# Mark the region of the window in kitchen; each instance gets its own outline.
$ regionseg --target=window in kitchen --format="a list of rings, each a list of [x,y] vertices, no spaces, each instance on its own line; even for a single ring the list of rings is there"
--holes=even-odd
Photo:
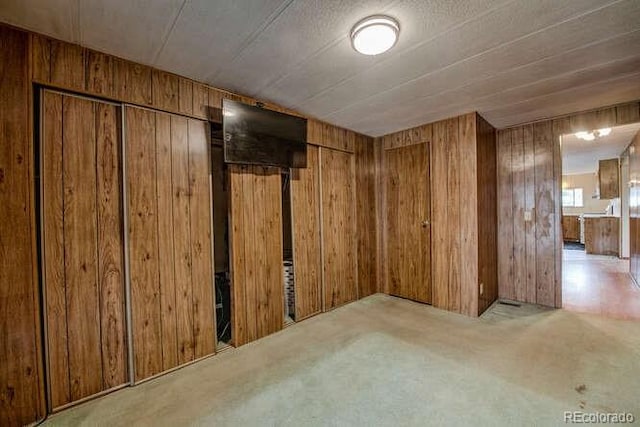
[[[563,207],[583,207],[583,188],[571,188],[567,189],[562,189],[562,199]]]

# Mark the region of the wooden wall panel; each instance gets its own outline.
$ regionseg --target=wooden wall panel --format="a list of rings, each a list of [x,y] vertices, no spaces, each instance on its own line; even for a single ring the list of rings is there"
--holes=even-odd
[[[279,169],[271,167],[230,165],[230,186],[231,196],[230,225],[232,232],[231,245],[233,340],[236,347],[263,337],[283,328],[284,316],[282,270],[281,180]]]
[[[178,76],[168,73],[156,70],[152,70],[152,104],[157,108],[162,110],[176,112],[180,110],[179,95],[180,85],[180,81]]]
[[[358,277],[359,297],[361,298],[378,292],[378,277],[376,273],[376,267],[378,260],[376,249],[377,233],[376,210],[376,176],[373,139],[358,135],[357,134],[355,144],[356,195],[357,226],[358,240]]]
[[[114,61],[114,89],[116,98],[123,101],[141,105],[152,105],[153,101],[152,90],[153,83],[152,74],[152,69],[148,67],[121,59],[117,58]]]
[[[355,192],[354,155],[342,151],[320,148],[321,178],[322,241],[323,260],[324,310],[329,310],[358,299],[357,270],[357,260],[355,212]]]
[[[82,47],[55,40],[51,40],[51,47],[50,61],[51,73],[50,80],[51,84],[69,89],[81,91],[85,91],[85,72],[86,50]]]
[[[207,127],[205,122],[180,116],[129,107],[126,109],[128,160],[128,188],[137,187],[129,196],[130,237],[130,252],[134,346],[137,382],[161,372],[215,352],[211,237],[209,163]]]
[[[512,155],[511,130],[506,130],[498,132],[497,139],[497,163],[498,183],[497,188],[498,210],[498,250],[501,261],[498,265],[499,297],[504,299],[515,300],[516,296],[515,284],[513,279],[514,275],[513,222],[513,178],[511,172]]]
[[[43,226],[45,286],[49,356],[51,403],[53,409],[123,384],[127,381],[124,300],[124,266],[122,250],[122,221],[120,205],[121,191],[120,187],[119,124],[117,106],[46,92],[43,96],[43,139],[44,173],[43,178],[44,222]]]
[[[202,121],[189,119],[188,124],[189,150],[190,212],[191,260],[193,291],[193,334],[195,359],[214,353],[215,349],[215,333],[213,285],[213,264],[211,219],[211,211],[210,166],[208,125]]]
[[[33,148],[31,138],[32,115],[31,87],[29,76],[29,38],[27,34],[2,26],[0,30],[0,92],[2,96],[0,107],[0,203],[2,207],[2,220],[0,224],[0,343],[0,388],[0,424],[11,426],[31,423],[43,417],[45,412],[39,325],[38,281],[35,251],[34,174]]]
[[[51,76],[51,40],[43,36],[32,33],[30,35],[31,65],[32,71],[32,79],[37,82],[44,83],[49,83]]]
[[[310,144],[307,148],[307,169],[293,169],[291,182],[293,243],[294,247],[293,255],[294,257],[296,320],[299,321],[322,311],[322,287],[321,264],[320,231],[320,213],[319,156],[319,148]]]
[[[87,53],[87,64],[86,68],[87,78],[86,90],[91,93],[107,97],[114,97],[115,93],[114,86],[114,57],[96,51],[88,50]]]
[[[629,147],[629,181],[630,201],[629,199],[630,215],[630,273],[636,283],[640,283],[640,131],[634,137]],[[624,187],[628,183],[623,183]]]

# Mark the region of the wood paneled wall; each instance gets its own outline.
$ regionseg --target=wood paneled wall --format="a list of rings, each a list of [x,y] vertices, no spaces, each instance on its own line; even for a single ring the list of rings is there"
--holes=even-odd
[[[211,210],[208,128],[204,121],[133,107],[125,107],[125,128],[128,207],[133,344],[136,382],[215,352],[215,333],[213,303]]]
[[[629,183],[622,183],[623,190],[629,185],[630,196],[629,200],[630,216],[630,221],[629,225],[630,229],[630,273],[636,282],[640,284],[640,132],[638,132],[633,139],[629,147]]]
[[[558,307],[562,306],[561,272],[562,264],[561,189],[562,173],[560,139],[562,134],[632,123],[640,121],[640,103],[634,102],[499,130],[497,138],[498,196],[498,262],[499,294],[501,298]],[[525,212],[532,216],[530,220],[525,220]]]
[[[0,347],[0,360],[11,362],[0,364],[0,420],[2,424],[19,425],[41,419],[46,412],[39,324],[35,199],[32,100],[32,83],[77,93],[154,109],[196,119],[221,120],[222,99],[228,98],[255,105],[256,100],[227,92],[189,79],[86,48],[0,25],[0,86],[3,96],[0,105],[0,125],[2,140],[0,146],[0,195],[5,211],[0,227],[1,256],[0,287],[0,310],[3,326],[0,337],[8,345]],[[138,249],[148,249],[154,260],[141,261],[141,280],[151,285],[138,296],[148,298],[149,306],[137,311],[155,320],[143,332],[137,331],[135,340],[146,342],[136,350],[141,369],[136,371],[136,378],[141,379],[189,358],[208,352],[210,342],[194,339],[192,351],[187,340],[184,349],[177,343],[175,353],[171,342],[187,330],[178,329],[179,322],[195,322],[209,309],[194,308],[194,319],[183,318],[178,295],[174,307],[172,298],[158,287],[186,265],[184,261],[160,264],[159,259],[169,256],[171,249],[187,243],[174,235],[171,243],[155,242],[149,222],[156,222],[161,229],[176,221],[175,211],[163,211],[168,206],[186,214],[186,204],[172,197],[136,201],[148,205],[137,220],[151,239]],[[320,121],[310,120],[309,142],[344,153],[356,153],[359,138],[370,139]],[[358,233],[352,230],[351,221],[344,225],[359,254],[378,252],[375,243],[380,244],[378,226],[371,227],[371,215],[354,215]],[[174,176],[166,173],[170,157],[162,154],[163,145],[156,142],[154,157],[144,157],[153,162],[155,170],[148,164],[137,164],[140,170],[159,178],[156,189],[149,188],[156,196],[174,185]],[[359,175],[355,185],[351,175],[347,184],[358,189],[353,208],[380,205],[374,189],[376,183],[367,172]],[[363,295],[374,291],[381,266],[369,256],[357,271]],[[370,147],[365,143],[355,155],[358,164],[370,164]],[[203,205],[196,203],[195,207],[189,205],[190,227],[199,225],[204,216],[196,218]],[[169,313],[162,330],[158,331],[157,317],[164,310]],[[265,108],[297,115],[294,111],[266,102]],[[166,344],[163,356],[159,359],[156,350]],[[206,334],[194,323],[193,334]],[[184,176],[176,172],[176,182],[183,183]],[[184,165],[184,156],[170,159]],[[167,121],[156,116],[155,122]],[[192,265],[191,282],[195,278]],[[348,262],[356,265],[355,257]],[[141,126],[149,125],[143,120]]]
[[[117,106],[44,91],[42,96],[43,210],[44,274],[49,377],[51,385],[51,407],[54,409],[128,382],[125,310],[125,286],[120,176],[120,112]]]
[[[476,113],[465,115],[394,133],[380,138],[381,145],[387,150],[423,143],[431,146],[431,237],[433,306],[476,317],[494,301],[497,293],[496,215],[495,140],[494,129]],[[382,152],[382,170],[386,168],[386,154]],[[383,238],[383,246],[389,245],[386,234]],[[389,283],[384,287],[389,290]]]
[[[20,426],[37,420],[45,416],[45,400],[39,319],[38,286],[36,247],[36,217],[34,209],[34,164],[32,134],[32,95],[29,75],[28,34],[0,26],[0,205],[2,209],[2,218],[0,222],[0,424],[8,426]]]
[[[235,346],[239,346],[281,330],[284,324],[284,290],[282,278],[283,265],[281,180],[280,169],[272,167],[230,165],[231,212],[230,217],[231,240],[230,247],[231,254],[233,338]]]
[[[307,169],[293,169],[291,182],[292,212],[293,253],[294,259],[296,319],[298,321],[318,313],[322,311],[322,270],[320,231],[320,177],[319,150],[318,146],[308,145],[307,150]]]
[[[373,139],[360,135],[355,135],[355,146],[356,202],[358,246],[357,250],[358,270],[357,280],[358,284],[358,294],[360,298],[379,292],[377,269],[379,259],[377,251],[377,240],[378,230],[376,198],[379,196],[376,190],[376,174],[375,147]]]
[[[357,247],[355,187],[355,160],[353,154],[328,148],[320,148],[320,164],[322,228],[322,254],[323,266],[324,310],[327,311],[358,299],[357,268]]]

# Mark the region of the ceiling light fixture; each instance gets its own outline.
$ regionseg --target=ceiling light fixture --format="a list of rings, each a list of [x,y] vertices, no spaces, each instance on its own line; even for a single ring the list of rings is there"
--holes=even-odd
[[[374,15],[366,18],[358,22],[353,28],[350,35],[353,48],[357,51],[365,55],[377,55],[387,51],[393,47],[397,42],[399,31],[399,25],[397,21],[391,17],[380,15]]]
[[[598,138],[608,136],[612,132],[612,128],[604,128],[596,130],[589,132],[583,131],[575,133],[575,136],[580,139],[587,141],[592,141]]]

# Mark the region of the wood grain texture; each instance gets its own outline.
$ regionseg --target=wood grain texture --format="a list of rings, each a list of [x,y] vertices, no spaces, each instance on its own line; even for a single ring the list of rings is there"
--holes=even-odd
[[[96,103],[97,198],[98,252],[98,277],[100,309],[103,389],[108,389],[121,385],[128,381],[125,307],[123,221],[122,216],[121,193],[120,120],[120,111],[116,106],[100,103]]]
[[[356,201],[358,244],[358,277],[359,297],[361,298],[378,292],[377,264],[379,260],[377,253],[377,237],[378,231],[376,215],[376,175],[373,139],[357,134],[355,142],[356,197]]]
[[[0,32],[0,131],[2,141],[0,145],[0,205],[2,209],[2,220],[0,224],[0,343],[0,425],[17,426],[31,423],[44,417],[45,407],[42,366],[41,338],[39,325],[38,278],[36,266],[36,252],[34,198],[34,165],[31,129],[32,97],[29,75],[29,39],[27,34],[2,26]]]
[[[319,153],[317,146],[309,145],[307,149],[307,169],[293,169],[291,182],[292,212],[292,226],[294,250],[295,288],[296,320],[298,321],[318,313],[322,311],[322,301],[320,227]]]
[[[44,91],[43,96],[43,131],[42,150],[45,162],[43,177],[44,222],[43,226],[45,286],[47,312],[46,321],[47,330],[51,397],[51,405],[53,409],[123,384],[127,381],[124,293],[124,264],[123,257],[119,145],[120,139],[119,114],[117,106]]]
[[[158,240],[158,257],[161,323],[162,339],[162,369],[166,370],[178,366],[177,311],[176,308],[176,279],[175,275],[176,265],[173,230],[174,229],[173,194],[173,154],[171,132],[171,116],[166,114],[155,114],[155,121],[156,161],[157,179],[156,184],[158,213],[157,217],[158,225],[158,236],[165,236]]]
[[[354,156],[350,153],[324,148],[320,148],[321,179],[322,240],[323,260],[324,310],[330,310],[358,298],[357,271],[357,258],[355,220],[355,193]]]
[[[86,73],[87,77],[86,90],[91,93],[98,95],[109,97],[113,97],[115,95],[114,84],[114,57],[96,51],[88,50],[87,53],[87,60]]]
[[[629,197],[630,219],[629,227],[630,245],[630,273],[636,283],[640,283],[640,131],[634,137],[629,146]]]
[[[431,279],[430,204],[429,147],[427,143],[422,143],[391,149],[386,152],[387,164],[386,168],[387,180],[386,184],[387,210],[386,232],[388,245],[387,254],[389,294],[431,304],[432,296]]]
[[[580,226],[579,217],[573,215],[569,216],[564,214],[562,217],[562,223],[563,241],[580,241]]]
[[[267,168],[259,166],[244,166],[230,165],[231,212],[230,221],[232,231],[231,240],[231,251],[233,306],[232,310],[233,322],[234,345],[239,346],[255,340],[279,330],[283,327],[282,243],[280,172],[277,168]]]
[[[44,258],[45,262],[43,267],[46,290],[46,323],[49,336],[53,338],[48,341],[50,396],[52,407],[59,407],[71,401],[69,378],[69,365],[67,327],[67,305],[64,260],[64,203],[63,174],[63,98],[60,94],[47,93],[43,99],[43,133],[42,137],[43,173],[43,204],[45,213],[43,227]]]
[[[207,119],[208,115],[208,90],[206,86],[200,83],[194,82],[193,85],[193,92],[192,103],[193,101],[192,111],[194,116],[203,119]]]
[[[32,77],[33,81],[41,83],[50,83],[51,75],[51,40],[43,36],[34,33],[30,33],[30,41]]]
[[[128,208],[128,225],[132,323],[135,373],[135,380],[139,381],[162,371],[162,340],[159,277],[158,236],[158,205],[156,184],[157,180],[156,157],[155,113],[151,111],[132,107],[125,107],[125,131]]]
[[[213,266],[211,216],[210,165],[208,127],[206,123],[199,120],[188,119],[189,152],[190,210],[191,260],[193,295],[192,296],[194,357],[199,358],[214,353],[215,349],[215,332],[213,286]]]
[[[194,83],[190,80],[178,76],[178,112],[183,114],[190,115],[194,115]]]
[[[619,218],[615,217],[584,217],[585,225],[585,249],[587,254],[608,255],[619,256]]]
[[[503,262],[499,263],[498,271],[499,285],[499,294],[500,298],[515,300],[516,296],[515,284],[513,279],[514,275],[513,228],[513,178],[511,174],[512,150],[511,137],[512,133],[510,129],[498,133],[497,139],[498,153],[497,157],[498,169],[498,185],[497,189],[498,199],[498,229],[500,230],[498,240],[498,251]]]
[[[612,199],[620,197],[620,185],[619,166],[619,162],[617,158],[613,158],[611,159],[599,160],[598,175],[598,189],[600,199]]]
[[[51,51],[50,58],[51,74],[50,83],[54,85],[63,87],[69,89],[81,91],[85,91],[85,72],[86,50],[82,47],[55,40],[51,40]]]
[[[153,101],[152,90],[152,68],[121,59],[117,58],[114,61],[114,89],[116,98],[123,101],[141,105],[152,105]]]
[[[162,110],[174,112],[180,111],[179,95],[180,85],[180,80],[178,76],[157,70],[152,70],[152,103],[154,107]]]

